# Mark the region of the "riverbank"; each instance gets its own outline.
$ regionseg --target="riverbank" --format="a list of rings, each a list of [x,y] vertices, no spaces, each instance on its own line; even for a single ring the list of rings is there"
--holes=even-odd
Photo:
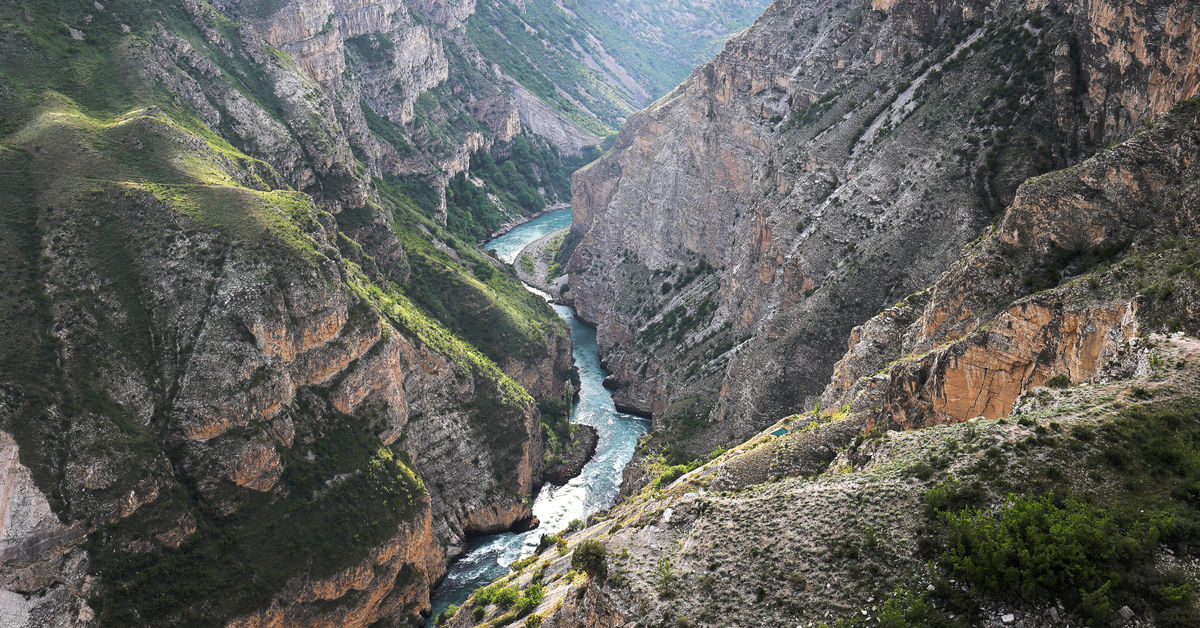
[[[513,265],[517,275],[521,281],[538,289],[557,299],[561,298],[563,290],[567,284],[567,276],[563,275],[551,280],[546,279],[556,251],[570,228],[563,228],[548,233],[527,245],[517,255]]]
[[[514,263],[519,253],[530,243],[551,232],[570,227],[572,220],[572,211],[567,208],[549,212],[520,225],[509,232],[488,242],[483,245],[484,250],[495,255],[497,259],[509,264]]]
[[[450,565],[445,578],[435,590],[432,602],[434,617],[452,604],[460,604],[477,588],[508,572],[510,564],[535,552],[541,535],[564,529],[573,520],[582,519],[615,503],[620,489],[622,471],[633,456],[638,438],[648,430],[649,422],[617,411],[602,382],[608,374],[600,364],[594,329],[581,323],[572,308],[555,304],[553,308],[568,324],[573,341],[573,357],[580,376],[579,396],[571,415],[571,422],[590,433],[593,428],[597,437],[594,449],[586,445],[563,455],[563,461],[571,467],[586,459],[581,472],[561,485],[549,480],[539,491],[531,508],[541,525],[538,529],[525,532],[504,532],[472,539],[467,553]],[[509,234],[487,243],[485,248],[494,250],[499,259],[511,264],[531,242],[570,225],[570,211],[559,211],[529,222]],[[590,434],[580,434],[580,441],[585,442]]]

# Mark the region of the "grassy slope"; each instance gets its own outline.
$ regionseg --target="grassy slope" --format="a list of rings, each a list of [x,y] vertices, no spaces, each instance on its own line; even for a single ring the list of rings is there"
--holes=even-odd
[[[729,6],[735,3],[686,3],[686,10],[681,10],[676,6],[664,6],[654,0],[631,0],[624,2],[614,2],[591,0],[572,0],[564,3],[591,25],[605,48],[645,86],[654,98],[669,92],[696,67],[708,61],[716,54],[727,37],[750,25],[768,3],[744,3],[748,6]]]
[[[615,131],[624,117],[647,103],[638,103],[621,87],[610,85],[602,73],[585,63],[580,51],[597,61],[610,54],[653,99],[675,87],[695,67],[713,57],[724,37],[750,24],[762,10],[763,6],[714,7],[688,3],[663,8],[654,2],[601,3],[575,0],[561,5],[551,0],[529,0],[522,10],[500,0],[483,0],[468,23],[467,34],[486,58],[583,129],[603,136]]]
[[[633,111],[635,106],[603,80],[601,73],[588,67],[576,56],[574,42],[587,47],[585,26],[571,19],[548,0],[535,0],[527,4],[524,12],[504,2],[486,0],[479,3],[467,26],[467,34],[486,59],[499,65],[509,75],[581,128],[601,136],[614,132],[618,121]]]
[[[1192,339],[1155,339],[1143,346],[1152,367],[1136,379],[1031,393],[1011,418],[861,435],[843,450],[827,448],[841,439],[839,425],[856,417],[830,414],[785,437],[759,436],[676,481],[678,470],[663,468],[663,480],[591,521],[592,526],[567,538],[571,547],[587,538],[599,539],[608,549],[608,579],[597,583],[570,570],[573,555],[549,548],[501,582],[523,590],[540,581],[552,602],[537,610],[543,613],[586,593],[615,598],[617,608],[637,608],[649,624],[718,625],[731,616],[755,625],[922,626],[988,625],[1011,611],[1029,625],[1041,625],[1058,599],[1073,622],[1105,626],[1124,605],[1159,626],[1190,626],[1200,621],[1199,564],[1193,548],[1200,539],[1200,503],[1195,498],[1200,466],[1200,345]],[[791,428],[815,420],[811,414],[780,421]],[[504,617],[506,610],[488,604],[482,618]],[[772,478],[760,483],[739,484],[747,474]],[[476,599],[462,612],[475,612]]]
[[[502,272],[481,281],[466,270],[483,262],[478,253],[450,238],[457,260],[436,249],[416,218],[399,210],[401,240],[420,264],[406,287],[375,282],[322,241],[321,213],[306,195],[287,188],[269,166],[236,150],[157,87],[134,83],[120,60],[160,23],[196,43],[203,40],[175,4],[115,0],[100,14],[87,2],[29,2],[0,9],[0,194],[0,254],[6,263],[0,321],[12,331],[0,346],[0,383],[26,414],[40,419],[8,425],[21,444],[22,458],[59,509],[79,507],[74,516],[89,515],[76,498],[60,493],[63,459],[72,452],[71,430],[85,429],[118,460],[129,481],[161,465],[165,444],[157,429],[132,421],[132,413],[108,395],[98,374],[132,363],[152,382],[164,367],[142,264],[160,243],[162,228],[212,241],[215,257],[225,250],[280,269],[281,276],[309,266],[382,314],[397,328],[458,363],[502,393],[477,409],[484,427],[503,428],[508,422],[491,419],[500,407],[521,413],[533,400],[489,358],[544,356],[546,337],[563,332],[552,312]],[[282,491],[246,500],[232,513],[222,513],[186,486],[176,486],[130,519],[103,528],[90,539],[94,569],[104,577],[94,604],[105,623],[211,623],[261,606],[290,576],[310,569],[318,577],[357,562],[421,508],[422,483],[360,417],[335,416],[321,425],[297,419],[297,437],[330,454],[313,461],[288,453]],[[99,341],[89,353],[64,357],[52,332],[56,304],[94,320]],[[70,259],[66,265],[97,278],[101,301],[87,294],[49,296],[44,293],[47,253]],[[178,550],[139,554],[115,550],[118,546],[174,523],[179,516],[193,516],[199,532]],[[270,112],[274,107],[258,73],[244,58],[213,57],[230,82]],[[91,220],[96,227],[62,250],[44,240],[44,228],[67,221]],[[320,391],[302,393],[296,417],[329,412]],[[80,24],[85,13],[96,13],[83,42],[72,39],[64,24]],[[323,494],[315,490],[338,475],[350,477]],[[138,225],[139,214],[165,211]]]

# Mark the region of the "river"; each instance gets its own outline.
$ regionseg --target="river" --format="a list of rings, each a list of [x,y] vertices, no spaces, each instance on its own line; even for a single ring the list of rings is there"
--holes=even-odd
[[[511,563],[534,552],[541,535],[559,531],[574,519],[585,519],[588,515],[613,505],[618,495],[623,469],[632,457],[637,440],[648,428],[648,422],[638,417],[616,411],[610,394],[601,384],[607,373],[600,364],[594,329],[580,323],[570,307],[551,305],[569,325],[574,345],[573,357],[581,379],[579,397],[571,417],[571,422],[593,426],[599,435],[596,453],[579,475],[563,486],[546,485],[539,491],[532,506],[533,514],[541,521],[540,528],[519,534],[508,532],[476,538],[470,543],[467,554],[451,565],[445,579],[434,592],[431,621],[450,604],[461,604],[475,590],[507,572]],[[570,209],[548,213],[485,244],[484,249],[494,249],[503,261],[511,263],[524,247],[546,234],[570,225]]]
[[[520,251],[533,242],[551,232],[571,226],[572,215],[570,209],[563,209],[548,213],[516,227],[512,230],[484,244],[483,249],[488,250],[495,250],[499,259],[510,264],[514,262]]]

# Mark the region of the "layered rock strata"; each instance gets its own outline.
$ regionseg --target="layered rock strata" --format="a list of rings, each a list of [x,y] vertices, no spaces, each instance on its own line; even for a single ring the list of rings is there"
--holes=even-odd
[[[1077,162],[1197,91],[1197,8],[1187,2],[898,2],[853,2],[835,6],[809,1],[780,1],[673,92],[629,120],[611,153],[576,175],[570,289],[582,318],[597,323],[601,353],[621,386],[614,395],[618,402],[654,416],[659,445],[686,459],[743,437],[818,400],[852,329],[883,307],[933,282],[1013,198],[1019,183],[1030,176]]]

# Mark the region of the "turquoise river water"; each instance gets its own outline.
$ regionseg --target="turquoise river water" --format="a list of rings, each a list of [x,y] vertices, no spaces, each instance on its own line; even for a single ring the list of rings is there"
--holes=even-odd
[[[568,323],[572,334],[574,349],[573,357],[581,378],[579,397],[572,414],[571,422],[593,426],[600,435],[596,453],[583,469],[581,474],[563,486],[546,485],[540,490],[532,506],[533,514],[542,522],[538,528],[524,533],[500,533],[474,539],[465,555],[450,566],[447,576],[435,591],[430,622],[450,604],[462,604],[473,590],[506,573],[510,564],[533,553],[541,535],[563,530],[572,519],[582,519],[613,504],[618,494],[623,469],[632,457],[637,440],[648,428],[648,421],[616,410],[610,394],[601,384],[607,373],[600,364],[594,330],[577,321],[572,308],[553,304],[554,310]],[[525,246],[546,234],[570,224],[570,209],[548,213],[487,243],[484,249],[495,249],[501,260],[511,263]]]

